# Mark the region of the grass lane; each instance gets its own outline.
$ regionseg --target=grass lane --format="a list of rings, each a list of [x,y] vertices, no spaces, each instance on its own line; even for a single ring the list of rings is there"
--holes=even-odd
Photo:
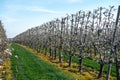
[[[27,50],[16,44],[12,44],[11,47],[14,48],[14,51],[12,51],[13,54],[11,58],[12,65],[12,69],[14,76],[14,80],[73,80],[73,79],[70,75],[66,74],[60,70],[58,69],[54,66],[48,63],[47,63],[33,54],[33,53]],[[17,54],[18,58],[15,57]]]
[[[100,70],[100,66],[99,63],[94,60],[88,58],[84,58],[83,61],[83,66],[94,69],[95,70],[99,71]],[[115,64],[112,64],[111,72],[111,76],[117,77],[116,76],[116,68]],[[63,52],[63,56],[65,61],[68,61],[69,59],[69,53]],[[78,57],[79,56],[73,56],[72,58],[72,62],[74,62],[78,64],[79,64]],[[108,69],[108,64],[106,64],[105,63],[103,72],[106,74]],[[40,48],[40,50],[44,50],[44,48]],[[48,52],[49,54],[49,52],[48,48],[46,52]],[[57,55],[58,57],[58,53],[57,51]]]

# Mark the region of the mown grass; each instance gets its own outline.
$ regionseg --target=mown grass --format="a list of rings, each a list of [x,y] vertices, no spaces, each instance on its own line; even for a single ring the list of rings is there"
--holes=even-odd
[[[98,62],[94,60],[90,59],[86,57],[86,58],[83,59],[83,66],[86,67],[93,69],[97,71],[101,70],[100,69],[100,66]],[[116,69],[115,64],[113,64],[111,70],[111,76],[116,76]],[[79,64],[78,57],[79,56],[73,56],[72,59],[72,61],[78,64]],[[105,64],[104,67],[104,71],[103,71],[106,75],[108,68],[108,64]],[[67,60],[69,56],[64,55],[66,58],[67,56]]]
[[[66,74],[60,70],[58,69],[54,66],[44,61],[36,56],[31,52],[27,50],[16,44],[12,44],[11,47],[14,48],[14,51],[12,51],[13,54],[11,58],[12,66],[11,65],[14,77],[14,80],[73,80],[73,77],[69,76],[71,75]],[[17,54],[18,58],[15,57]]]
[[[100,66],[98,62],[89,58],[88,59],[87,57],[83,59],[83,66],[86,67],[91,68],[97,71],[101,70],[100,69]],[[116,76],[116,69],[115,64],[113,64],[111,70],[111,76]],[[63,52],[63,57],[65,61],[68,61],[69,59],[69,53],[67,52]],[[72,58],[72,62],[74,62],[78,64],[79,64],[78,57],[79,56],[73,56]],[[104,69],[103,73],[104,72],[106,75],[108,68],[108,64],[105,64]],[[39,48],[42,50],[44,50],[44,48]],[[49,50],[45,51],[49,53]],[[58,55],[58,50],[57,52],[57,57]]]

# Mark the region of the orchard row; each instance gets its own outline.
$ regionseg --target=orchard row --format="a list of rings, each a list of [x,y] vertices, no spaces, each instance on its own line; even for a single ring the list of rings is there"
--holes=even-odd
[[[83,71],[82,69],[83,59],[87,57],[92,59],[93,60],[97,61],[100,65],[99,67],[100,69],[98,76],[99,79],[100,77],[101,79],[104,66],[106,64],[108,65],[108,69],[106,77],[106,80],[110,79],[109,78],[112,64],[115,64],[116,66],[116,71],[117,79],[120,80],[120,64],[119,60],[120,56],[120,17],[119,19],[120,13],[120,8],[119,6],[118,10],[114,9],[114,6],[110,6],[109,8],[100,7],[91,11],[83,11],[81,10],[75,14],[67,15],[67,16],[60,19],[58,19],[58,18],[51,21],[43,24],[34,28],[29,29],[26,31],[16,36],[13,40],[18,43],[23,44],[30,47],[36,49],[39,53],[40,49],[40,48],[44,48],[44,52],[45,51],[49,49],[50,57],[52,57],[52,59],[56,59],[56,56],[60,57],[59,58],[59,62],[62,63],[63,57],[63,53],[66,52],[66,53],[69,57],[69,62],[68,60],[69,67],[71,67],[72,61],[73,56],[78,56],[79,66],[79,72],[82,73]]]

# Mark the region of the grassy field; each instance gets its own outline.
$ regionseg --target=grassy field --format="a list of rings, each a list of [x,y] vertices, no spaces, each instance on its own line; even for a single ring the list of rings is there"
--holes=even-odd
[[[101,70],[100,69],[100,67],[99,63],[93,60],[88,58],[84,58],[83,61],[83,66],[86,67],[93,69],[97,71]],[[111,70],[111,76],[114,76],[115,78],[116,74],[116,69],[115,64],[113,64]],[[63,57],[65,61],[68,61],[69,59],[69,53],[63,52]],[[78,56],[73,56],[72,58],[72,62],[79,64],[78,60]],[[104,74],[106,74],[108,69],[108,65],[106,64],[105,64],[104,68],[104,72],[103,70]],[[39,48],[42,50],[44,50],[44,48]],[[46,52],[50,53],[49,52],[48,49]],[[58,57],[58,52],[57,55]]]
[[[99,63],[94,60],[88,58],[84,58],[83,61],[83,66],[93,69],[97,71],[101,70],[100,69],[100,67]],[[116,76],[116,69],[115,64],[113,64],[111,70],[111,76]],[[76,56],[74,57],[73,58],[73,62],[77,63],[78,64],[79,64],[78,59],[78,57]],[[105,64],[103,73],[104,72],[106,74],[108,69],[108,65],[106,64]]]
[[[69,75],[63,72],[54,66],[50,64],[47,63],[33,54],[31,54],[33,53],[29,51],[16,44],[12,44],[11,47],[14,48],[14,51],[12,51],[13,54],[11,58],[12,66],[11,65],[14,77],[14,80],[74,80],[72,79],[74,78]]]

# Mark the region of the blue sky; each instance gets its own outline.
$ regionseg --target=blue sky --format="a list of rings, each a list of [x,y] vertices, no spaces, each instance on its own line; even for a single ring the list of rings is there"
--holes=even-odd
[[[18,34],[32,27],[35,27],[40,25],[44,23],[54,19],[56,18],[60,18],[66,16],[67,12],[69,14],[78,12],[80,10],[92,10],[97,8],[98,7],[102,6],[108,8],[110,4],[111,5],[115,5],[115,8],[117,8],[119,4],[120,6],[120,0],[0,0],[0,20],[2,20],[2,22],[6,31],[7,37],[10,38],[14,37]]]

